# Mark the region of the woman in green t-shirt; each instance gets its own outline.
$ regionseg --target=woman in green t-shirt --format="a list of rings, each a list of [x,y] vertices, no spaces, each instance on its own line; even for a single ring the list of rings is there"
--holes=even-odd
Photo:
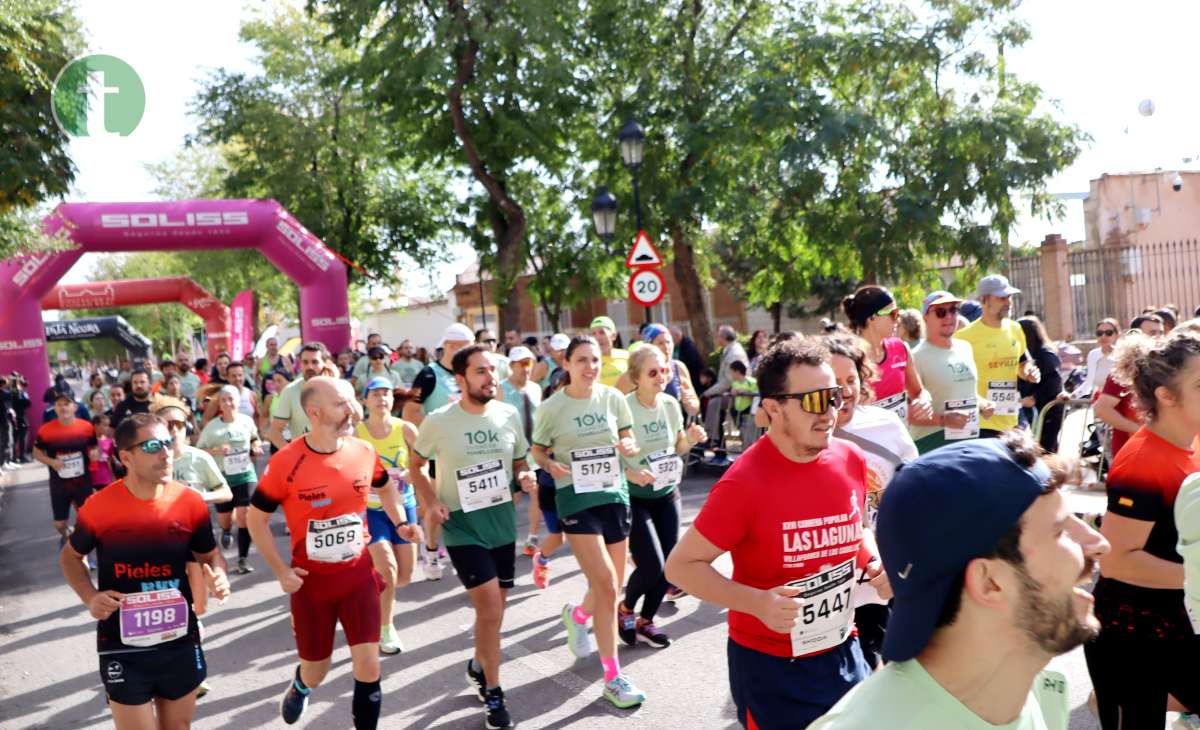
[[[678,540],[680,528],[680,496],[677,488],[683,476],[682,454],[686,454],[694,443],[703,443],[708,437],[702,426],[695,424],[685,429],[678,400],[663,391],[671,378],[671,369],[658,347],[641,347],[631,353],[627,372],[636,390],[625,397],[633,417],[633,431],[641,452],[638,457],[622,459],[629,485],[632,520],[629,544],[636,568],[630,576],[623,601],[618,608],[618,633],[626,645],[635,646],[640,639],[660,649],[670,645],[670,640],[653,622],[668,588],[664,570],[665,560]],[[641,597],[642,611],[635,617],[634,610]]]
[[[590,586],[580,606],[566,605],[562,614],[570,649],[578,658],[592,653],[586,623],[594,615],[594,629],[605,676],[604,697],[622,709],[640,704],[646,697],[620,670],[617,654],[616,617],[617,587],[622,585],[630,525],[629,492],[619,457],[634,457],[640,452],[632,435],[633,418],[627,402],[617,389],[600,384],[601,352],[597,341],[590,337],[574,337],[566,351],[567,384],[542,404],[536,415],[532,451],[537,464],[556,480],[556,502],[561,525]]]
[[[214,456],[233,493],[233,500],[215,506],[222,530],[221,545],[227,549],[232,542],[232,523],[237,523],[238,572],[243,575],[253,570],[246,562],[252,538],[246,525],[246,515],[251,493],[257,484],[254,458],[262,454],[257,426],[252,417],[238,411],[239,391],[234,386],[226,385],[217,392],[218,414],[204,426],[196,445]]]

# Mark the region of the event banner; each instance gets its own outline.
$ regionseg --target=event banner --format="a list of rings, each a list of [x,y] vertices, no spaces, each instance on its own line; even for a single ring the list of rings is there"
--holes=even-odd
[[[254,345],[253,304],[254,294],[252,290],[245,290],[236,295],[232,301],[230,310],[231,318],[230,334],[231,338],[231,356],[233,361],[241,361],[252,352]]]

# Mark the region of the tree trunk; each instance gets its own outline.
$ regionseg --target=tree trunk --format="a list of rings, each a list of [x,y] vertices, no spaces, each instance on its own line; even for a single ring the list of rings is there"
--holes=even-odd
[[[692,330],[692,337],[700,351],[701,357],[706,358],[715,349],[713,328],[705,306],[702,291],[702,283],[696,268],[695,253],[691,245],[687,240],[680,221],[672,219],[669,224],[673,252],[675,277],[680,287],[680,292],[687,310]]]
[[[776,335],[781,332],[783,305],[781,301],[771,306],[770,310],[771,312],[773,324],[773,331]]]

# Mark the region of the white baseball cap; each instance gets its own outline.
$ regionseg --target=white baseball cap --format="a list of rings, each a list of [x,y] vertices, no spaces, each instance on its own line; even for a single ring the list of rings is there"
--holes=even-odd
[[[535,359],[533,354],[527,347],[521,346],[515,346],[508,352],[508,359],[513,362],[524,360],[531,360]]]
[[[570,346],[571,338],[566,335],[561,333],[557,333],[550,338],[550,347],[555,351],[560,351],[565,350]]]
[[[470,329],[465,325],[461,323],[455,323],[448,326],[443,335],[442,342],[443,346],[447,342],[451,341],[460,342],[474,342],[474,336]]]

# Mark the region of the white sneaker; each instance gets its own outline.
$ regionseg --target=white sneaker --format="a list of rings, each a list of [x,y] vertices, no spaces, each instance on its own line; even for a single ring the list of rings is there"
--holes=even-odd
[[[567,633],[567,644],[570,651],[578,659],[585,658],[596,650],[595,644],[587,626],[576,623],[572,615],[574,607],[569,603],[564,606],[561,616],[561,620]]]
[[[431,581],[437,581],[441,579],[444,571],[438,551],[431,551],[421,548],[423,572],[426,580]]]

